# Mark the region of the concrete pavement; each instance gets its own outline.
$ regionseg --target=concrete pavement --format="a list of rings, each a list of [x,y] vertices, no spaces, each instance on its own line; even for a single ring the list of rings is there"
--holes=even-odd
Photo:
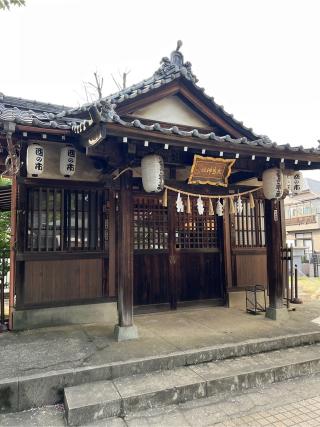
[[[320,331],[320,325],[311,321],[320,316],[320,302],[316,301],[309,304],[299,306],[295,311],[289,313],[289,321],[285,322],[274,321],[267,319],[262,315],[255,316],[247,314],[239,309],[229,309],[222,307],[215,307],[196,309],[181,309],[177,311],[135,316],[135,323],[138,327],[140,339],[124,342],[115,342],[113,335],[113,325],[107,324],[60,327],[26,331],[15,333],[0,333],[0,379],[19,377],[45,372],[96,365],[133,359],[143,357],[149,357],[163,355],[182,350],[188,350],[215,345],[242,342],[252,339],[265,338],[315,331]]]

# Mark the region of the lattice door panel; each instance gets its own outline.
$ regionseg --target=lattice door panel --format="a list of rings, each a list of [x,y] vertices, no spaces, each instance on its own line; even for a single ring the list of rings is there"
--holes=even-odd
[[[166,207],[163,207],[161,199],[154,197],[134,196],[134,250],[168,250],[168,211]]]
[[[196,199],[190,198],[191,208],[191,213],[189,214],[185,212],[181,213],[177,213],[176,221],[177,225],[176,232],[176,246],[180,249],[204,249],[217,248],[218,244],[217,239],[217,232],[216,215],[209,215],[208,200],[203,200],[205,207],[203,215],[199,215],[197,208]]]
[[[235,215],[235,239],[236,247],[265,247],[265,223],[264,204],[264,200],[258,199],[255,200],[255,207],[252,209],[247,198],[242,198],[243,210],[241,214],[237,213]]]

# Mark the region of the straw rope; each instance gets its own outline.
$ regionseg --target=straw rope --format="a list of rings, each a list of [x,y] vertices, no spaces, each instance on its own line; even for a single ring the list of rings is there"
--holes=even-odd
[[[195,193],[188,192],[186,191],[165,185],[164,184],[164,188],[170,191],[177,192],[175,193],[180,193],[187,196],[198,197],[210,199],[222,199],[226,198],[231,199],[229,198],[234,198],[235,195],[240,196],[253,193],[261,189],[261,187],[258,187],[250,190],[232,194],[226,195],[211,195]]]

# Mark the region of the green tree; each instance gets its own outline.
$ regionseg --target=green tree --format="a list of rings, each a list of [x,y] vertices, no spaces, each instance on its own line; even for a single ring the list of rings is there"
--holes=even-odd
[[[10,212],[1,212],[0,210],[0,252],[3,250],[9,250],[10,246]],[[0,178],[0,186],[6,186],[11,184],[11,183],[10,179]]]
[[[0,11],[2,8],[2,10],[6,9],[9,10],[11,6],[18,6],[20,7],[25,5],[25,0],[0,0]]]

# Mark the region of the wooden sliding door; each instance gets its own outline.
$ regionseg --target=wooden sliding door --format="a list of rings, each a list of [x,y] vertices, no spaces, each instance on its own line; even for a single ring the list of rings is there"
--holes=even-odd
[[[170,303],[174,309],[179,302],[217,298],[223,297],[220,243],[216,215],[209,216],[207,206],[203,215],[198,214],[195,200],[191,200],[191,213],[177,213],[174,194],[168,198],[168,207],[163,207],[161,197],[153,195],[135,195],[134,200],[134,305],[165,304]]]

